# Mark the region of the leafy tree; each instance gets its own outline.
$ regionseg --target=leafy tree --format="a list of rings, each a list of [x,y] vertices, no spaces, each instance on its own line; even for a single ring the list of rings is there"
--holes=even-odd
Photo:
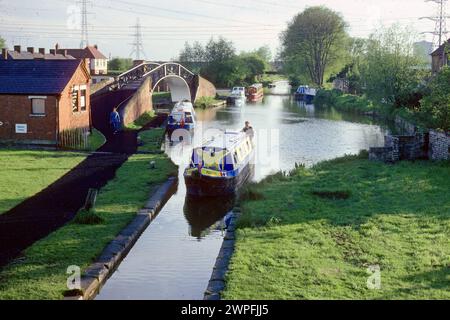
[[[414,54],[413,46],[414,40],[414,35],[410,30],[404,29],[397,25],[395,25],[386,29],[382,29],[371,35],[367,43],[367,48],[364,62],[361,66],[361,81],[365,87],[365,91],[368,97],[378,102],[401,106],[410,99],[411,94],[415,94],[427,73],[426,68],[421,57]]]
[[[429,91],[421,101],[421,105],[419,113],[422,120],[428,127],[436,128],[448,131],[450,131],[450,67],[444,67],[429,84],[428,89]]]
[[[266,61],[260,56],[255,53],[243,53],[238,57],[241,61],[242,65],[241,67],[246,70],[246,76],[245,78],[246,82],[252,82],[257,81],[257,77],[263,74],[266,69],[267,65]]]
[[[120,71],[122,72],[128,70],[133,67],[133,63],[132,59],[128,58],[121,58],[115,57],[108,62],[108,68],[111,70],[116,71]]]
[[[339,14],[332,10],[322,6],[315,6],[306,9],[295,17],[289,24],[287,29],[281,34],[282,46],[282,55],[284,60],[301,62],[300,71],[306,71],[310,81],[319,86],[323,86],[325,74],[339,62],[344,54],[345,50],[345,43],[348,36],[346,32],[346,23]]]
[[[5,46],[5,40],[4,39],[0,37],[0,48],[4,48]]]

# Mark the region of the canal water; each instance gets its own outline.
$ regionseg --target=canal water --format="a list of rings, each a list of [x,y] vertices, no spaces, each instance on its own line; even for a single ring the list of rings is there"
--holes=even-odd
[[[179,165],[179,183],[177,192],[167,203],[99,293],[96,299],[202,299],[224,235],[222,230],[224,217],[232,207],[234,199],[230,198],[212,199],[200,202],[186,196],[186,190],[183,178],[183,171],[189,160],[192,145],[196,146],[219,129],[240,129],[248,119],[256,132],[257,153],[254,179],[257,181],[272,173],[293,168],[296,162],[310,166],[320,161],[358,152],[373,146],[383,146],[385,129],[373,123],[368,119],[352,116],[347,116],[333,110],[319,110],[312,105],[307,105],[294,101],[291,96],[274,95],[265,97],[263,102],[229,107],[217,110],[210,110],[198,113],[199,127],[192,140],[172,145],[166,143],[165,150],[175,163]]]

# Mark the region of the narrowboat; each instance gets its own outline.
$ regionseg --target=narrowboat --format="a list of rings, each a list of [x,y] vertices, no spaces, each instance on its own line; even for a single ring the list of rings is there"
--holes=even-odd
[[[235,194],[238,190],[252,175],[254,171],[254,145],[252,136],[243,132],[233,131],[226,131],[222,134],[214,137],[207,141],[200,147],[194,148],[192,153],[190,165],[185,169],[184,176],[187,189],[187,194],[193,196],[219,196]]]
[[[256,83],[247,88],[246,92],[247,100],[250,102],[257,102],[263,99],[264,93],[263,85],[260,83]]]
[[[245,92],[245,88],[243,87],[233,87],[232,91],[231,89],[231,94],[228,96],[227,101],[228,104],[232,104],[236,103],[237,104],[245,102],[246,97]]]
[[[178,129],[184,129],[189,131],[193,131],[196,125],[195,112],[193,105],[190,101],[185,100],[180,102],[176,103],[168,118],[166,129],[169,134]]]
[[[316,89],[310,87],[306,85],[300,85],[294,95],[296,100],[301,101],[305,101],[307,105],[308,104],[311,104],[313,101],[316,95]]]

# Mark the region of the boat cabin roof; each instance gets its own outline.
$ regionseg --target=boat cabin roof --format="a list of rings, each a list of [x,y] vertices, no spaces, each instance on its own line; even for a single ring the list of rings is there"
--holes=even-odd
[[[239,131],[232,131],[228,130],[220,134],[215,136],[203,143],[202,148],[207,147],[221,149],[233,150],[235,147],[247,137],[246,133]]]
[[[181,102],[176,103],[172,111],[172,113],[176,113],[189,112],[194,113],[194,109],[192,103],[190,102],[185,101],[181,101]]]

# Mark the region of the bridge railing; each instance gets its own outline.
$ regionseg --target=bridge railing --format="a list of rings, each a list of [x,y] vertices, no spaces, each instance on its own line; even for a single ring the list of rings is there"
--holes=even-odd
[[[152,62],[144,62],[121,74],[115,77],[115,80],[114,85],[119,89],[130,82],[133,81],[142,79],[144,75],[145,74],[154,69],[161,65],[160,64]]]
[[[188,84],[195,75],[195,74],[180,64],[179,63],[171,62],[161,64],[150,62],[145,62],[115,77],[115,81],[111,86],[112,89],[120,89],[128,84],[133,81],[142,80],[148,77],[152,78],[153,90],[156,85],[161,79],[171,75],[174,75],[184,79]]]

